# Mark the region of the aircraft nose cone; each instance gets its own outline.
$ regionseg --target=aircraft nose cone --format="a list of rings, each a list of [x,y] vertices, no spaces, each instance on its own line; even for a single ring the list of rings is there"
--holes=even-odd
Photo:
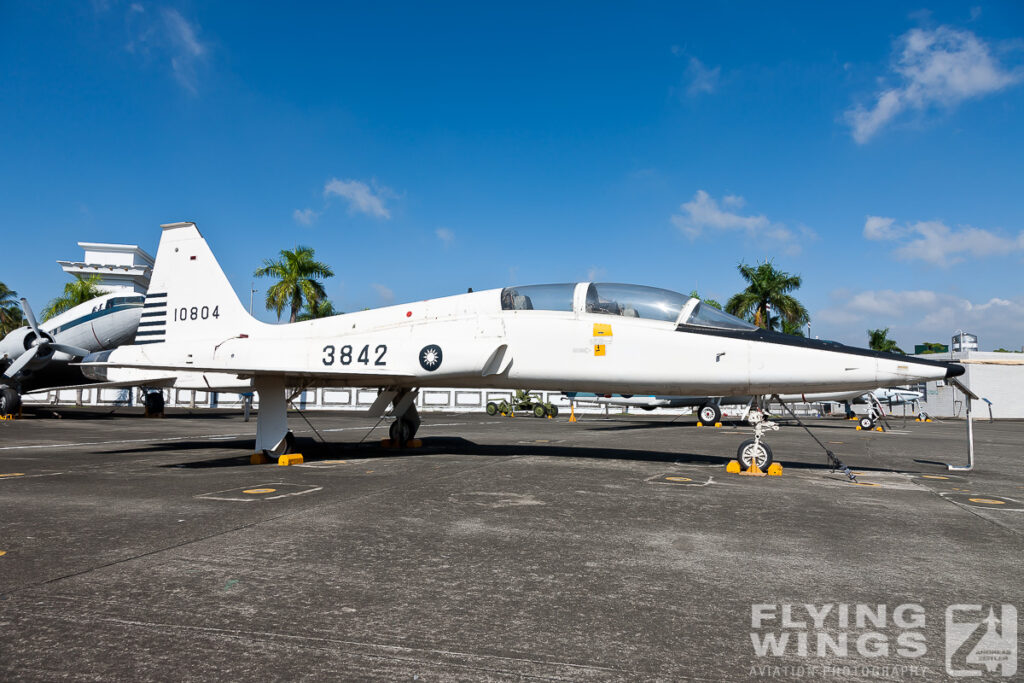
[[[966,370],[963,365],[955,364],[948,364],[947,367],[947,371],[945,376],[947,379],[951,378],[958,377],[964,374]]]

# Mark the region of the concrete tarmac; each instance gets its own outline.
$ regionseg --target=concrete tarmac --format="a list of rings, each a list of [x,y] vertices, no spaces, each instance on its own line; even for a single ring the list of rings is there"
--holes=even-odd
[[[727,474],[724,466],[751,430],[741,426],[696,428],[693,417],[585,416],[580,420],[423,414],[422,449],[398,451],[378,447],[389,426],[356,414],[307,414],[327,443],[321,443],[298,414],[289,416],[306,463],[290,467],[248,464],[255,427],[234,413],[170,413],[166,419],[144,419],[135,411],[61,410],[62,420],[39,408],[37,415],[0,424],[0,674],[3,680],[664,680],[943,680],[953,671],[981,670],[988,679],[1000,677],[972,659],[991,605],[996,618],[1023,608],[1024,422],[976,423],[977,470],[953,475],[941,463],[966,461],[965,423],[894,423],[891,433],[858,432],[848,420],[811,419],[811,430],[858,474],[859,485],[830,470],[821,449],[797,426],[786,426],[766,438],[785,469],[782,477],[753,478]],[[764,643],[787,637],[777,655]]]

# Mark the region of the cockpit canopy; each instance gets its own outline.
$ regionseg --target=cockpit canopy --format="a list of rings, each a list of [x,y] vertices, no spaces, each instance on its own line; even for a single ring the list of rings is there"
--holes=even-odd
[[[710,306],[692,297],[669,290],[645,286],[619,283],[563,283],[556,284],[509,287],[501,291],[502,310],[526,311],[531,310],[562,311],[604,315],[614,315],[710,328],[745,330],[757,329],[754,325]]]

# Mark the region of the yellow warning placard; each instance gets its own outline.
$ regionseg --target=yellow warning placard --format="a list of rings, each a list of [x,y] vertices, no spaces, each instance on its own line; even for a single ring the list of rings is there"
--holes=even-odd
[[[594,349],[594,356],[606,356],[606,344],[612,336],[612,328],[610,324],[602,323],[596,323],[593,325]],[[602,343],[598,343],[599,339]]]

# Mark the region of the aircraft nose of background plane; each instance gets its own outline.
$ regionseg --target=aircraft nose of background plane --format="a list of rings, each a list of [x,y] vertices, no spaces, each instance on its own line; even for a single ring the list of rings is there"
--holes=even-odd
[[[945,377],[948,379],[961,376],[965,373],[966,369],[963,365],[955,364],[947,364],[947,369]]]

